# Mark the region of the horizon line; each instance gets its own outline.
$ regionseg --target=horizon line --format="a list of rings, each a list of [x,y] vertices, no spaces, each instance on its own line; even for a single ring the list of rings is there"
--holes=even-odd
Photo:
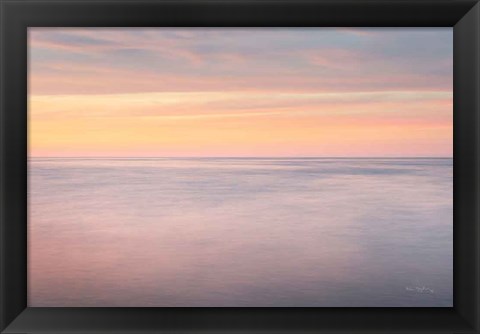
[[[260,159],[369,159],[373,158],[390,159],[446,159],[453,158],[453,156],[29,156],[26,158],[31,159],[47,158],[52,159],[178,159],[185,158],[189,159],[193,158],[200,159],[222,158],[227,159],[253,159],[251,158]]]

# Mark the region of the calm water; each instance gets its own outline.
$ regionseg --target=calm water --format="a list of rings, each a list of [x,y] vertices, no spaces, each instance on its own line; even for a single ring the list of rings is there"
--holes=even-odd
[[[452,159],[173,159],[156,159],[30,159],[29,277],[29,306],[452,306]]]

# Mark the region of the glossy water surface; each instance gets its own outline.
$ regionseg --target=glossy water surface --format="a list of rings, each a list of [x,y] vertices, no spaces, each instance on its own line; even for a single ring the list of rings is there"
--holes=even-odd
[[[57,159],[30,158],[29,201],[29,306],[365,306],[452,306],[452,159],[205,158],[97,159]]]

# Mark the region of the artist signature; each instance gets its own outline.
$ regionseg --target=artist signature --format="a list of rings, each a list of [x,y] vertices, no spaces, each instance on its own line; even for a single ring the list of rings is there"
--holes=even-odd
[[[434,292],[434,290],[430,288],[423,286],[421,287],[408,287],[404,288],[408,291],[411,291],[419,293],[433,294]]]

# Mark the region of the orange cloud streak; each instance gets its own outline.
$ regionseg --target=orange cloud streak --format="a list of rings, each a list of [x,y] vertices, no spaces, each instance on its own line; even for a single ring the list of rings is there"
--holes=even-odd
[[[30,148],[32,156],[450,156],[452,151],[451,99],[441,94],[422,97],[403,92],[392,92],[383,97],[384,101],[377,95],[353,94],[349,97],[344,95],[261,95],[245,92],[235,93],[151,94],[56,96],[33,96],[30,101]],[[262,106],[263,99],[268,102],[266,106]]]

